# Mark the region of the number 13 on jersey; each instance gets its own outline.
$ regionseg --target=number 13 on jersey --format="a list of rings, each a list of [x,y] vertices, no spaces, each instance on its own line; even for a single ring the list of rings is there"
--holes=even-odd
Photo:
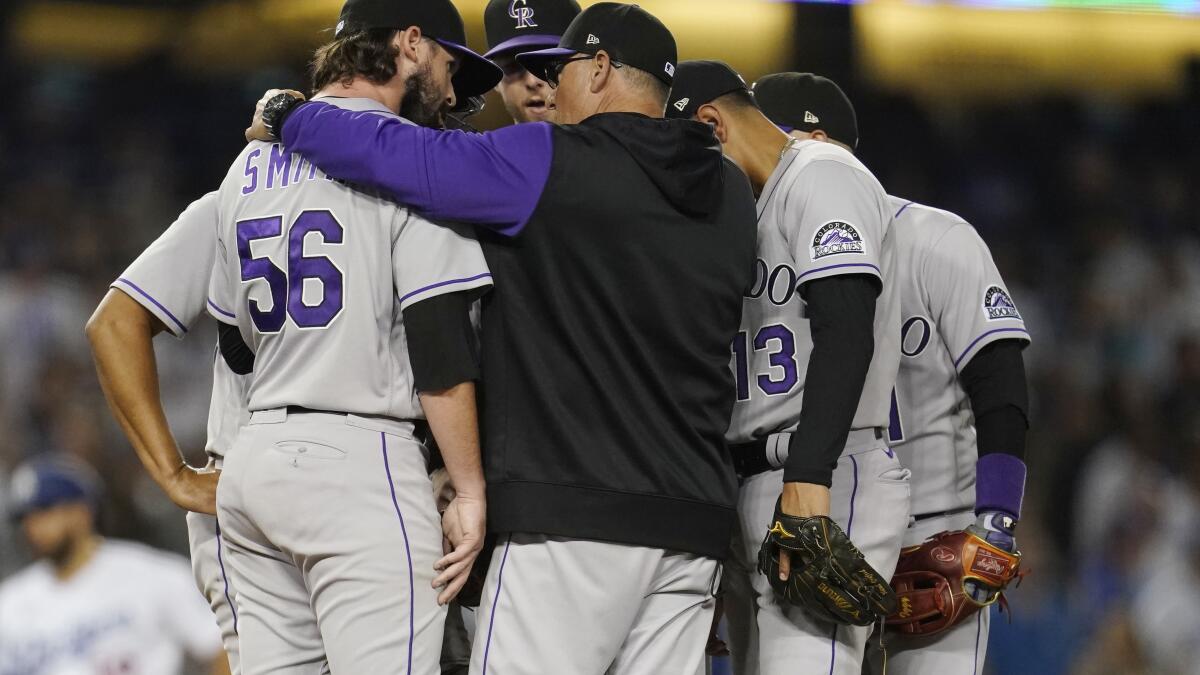
[[[774,324],[761,327],[750,340],[749,332],[741,331],[735,337],[732,344],[737,401],[745,401],[751,398],[751,376],[754,375],[754,383],[758,390],[768,396],[782,395],[791,392],[799,381],[795,335],[785,324]],[[750,373],[750,350],[752,346],[754,352],[768,350],[769,368],[766,373]]]

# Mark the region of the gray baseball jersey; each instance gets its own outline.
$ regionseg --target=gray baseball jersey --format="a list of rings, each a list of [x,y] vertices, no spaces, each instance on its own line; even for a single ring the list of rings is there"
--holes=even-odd
[[[110,286],[127,294],[159,319],[174,336],[182,339],[205,312],[215,250],[214,242],[217,219],[217,192],[212,192],[193,202]],[[213,367],[213,389],[208,418],[206,451],[212,456],[223,457],[238,430],[248,420],[246,392],[248,378],[234,374],[216,354]]]
[[[977,451],[972,412],[958,376],[970,359],[989,343],[1005,339],[1029,340],[1028,332],[987,247],[974,228],[955,214],[892,197],[891,202],[895,216],[894,233],[902,316],[900,330],[902,358],[891,408],[888,437],[904,465],[912,470],[912,514],[921,515],[974,506]]]
[[[883,287],[877,301],[874,325],[875,349],[852,428],[884,427],[887,423],[889,398],[899,363],[899,295],[893,281],[894,255],[891,231],[892,211],[883,188],[867,168],[851,153],[834,144],[815,141],[796,141],[786,150],[758,200],[758,249],[756,278],[745,299],[741,328],[732,346],[737,399],[727,440],[740,442],[795,428],[799,419],[807,365],[812,347],[811,332],[798,286],[809,281],[845,274],[868,274],[880,278]]]
[[[294,405],[307,408],[409,419],[423,417],[413,383],[400,314],[409,305],[441,294],[489,286],[492,280],[479,245],[468,230],[435,225],[383,197],[358,191],[333,180],[299,156],[286,152],[279,143],[250,143],[233,164],[219,190],[217,251],[208,307],[216,319],[235,325],[257,355],[248,398],[251,411]],[[343,108],[387,116],[395,116],[375,100],[330,98],[326,101]]]

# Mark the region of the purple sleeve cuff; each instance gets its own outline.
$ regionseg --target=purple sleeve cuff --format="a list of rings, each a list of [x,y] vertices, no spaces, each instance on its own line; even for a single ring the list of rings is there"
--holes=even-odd
[[[137,302],[157,316],[171,333],[177,337],[181,337],[188,332],[188,327],[181,321],[165,306],[149,293],[131,281],[123,277],[117,279],[111,286],[122,290],[132,297]],[[123,286],[135,292],[137,296],[130,294]]]
[[[982,456],[977,463],[976,505],[975,510],[977,514],[987,511],[1001,511],[1019,520],[1026,477],[1026,465],[1022,460],[1012,455],[1000,453],[993,453]]]
[[[535,211],[549,176],[553,152],[552,126],[545,123],[522,124],[483,134],[434,130],[408,124],[397,118],[370,112],[357,112],[314,101],[299,107],[288,116],[280,136],[289,150],[304,156],[329,176],[389,193],[393,199],[429,218],[477,224],[510,236],[518,234]]]

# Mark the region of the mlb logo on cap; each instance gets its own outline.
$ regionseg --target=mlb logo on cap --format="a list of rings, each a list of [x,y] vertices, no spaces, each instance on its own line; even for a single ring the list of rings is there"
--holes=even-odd
[[[668,75],[673,77],[675,72],[675,67],[670,61],[665,64],[664,70]]]

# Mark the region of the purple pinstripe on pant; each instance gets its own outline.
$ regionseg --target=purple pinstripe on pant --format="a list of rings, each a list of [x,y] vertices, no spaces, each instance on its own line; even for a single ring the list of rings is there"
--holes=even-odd
[[[221,572],[224,588],[224,596],[231,609],[233,621],[233,628],[235,635],[238,634],[238,619],[236,607],[229,595],[229,584],[223,560],[222,553],[221,535],[219,521],[214,517],[215,530],[217,549],[217,558]]]
[[[407,672],[411,675],[412,671],[413,646],[415,634],[415,608],[414,597],[415,593],[414,578],[410,548],[403,516],[399,507],[389,461],[386,434],[380,431],[383,460],[392,502],[401,526],[408,565],[409,581],[410,585],[409,589],[410,621],[408,649],[408,661]]]
[[[847,537],[850,537],[854,519],[855,501],[858,485],[858,469],[857,462],[852,454],[849,458],[852,463],[853,471],[853,478],[852,491],[850,499],[850,507],[846,530]],[[829,673],[832,675],[834,671],[836,657],[837,635],[838,627],[835,623],[831,637],[831,653]]]
[[[495,616],[496,609],[501,592],[504,567],[511,542],[511,534],[506,542],[497,576],[497,586],[489,619],[488,633],[485,645],[485,650],[482,669],[482,675],[486,675]]]

